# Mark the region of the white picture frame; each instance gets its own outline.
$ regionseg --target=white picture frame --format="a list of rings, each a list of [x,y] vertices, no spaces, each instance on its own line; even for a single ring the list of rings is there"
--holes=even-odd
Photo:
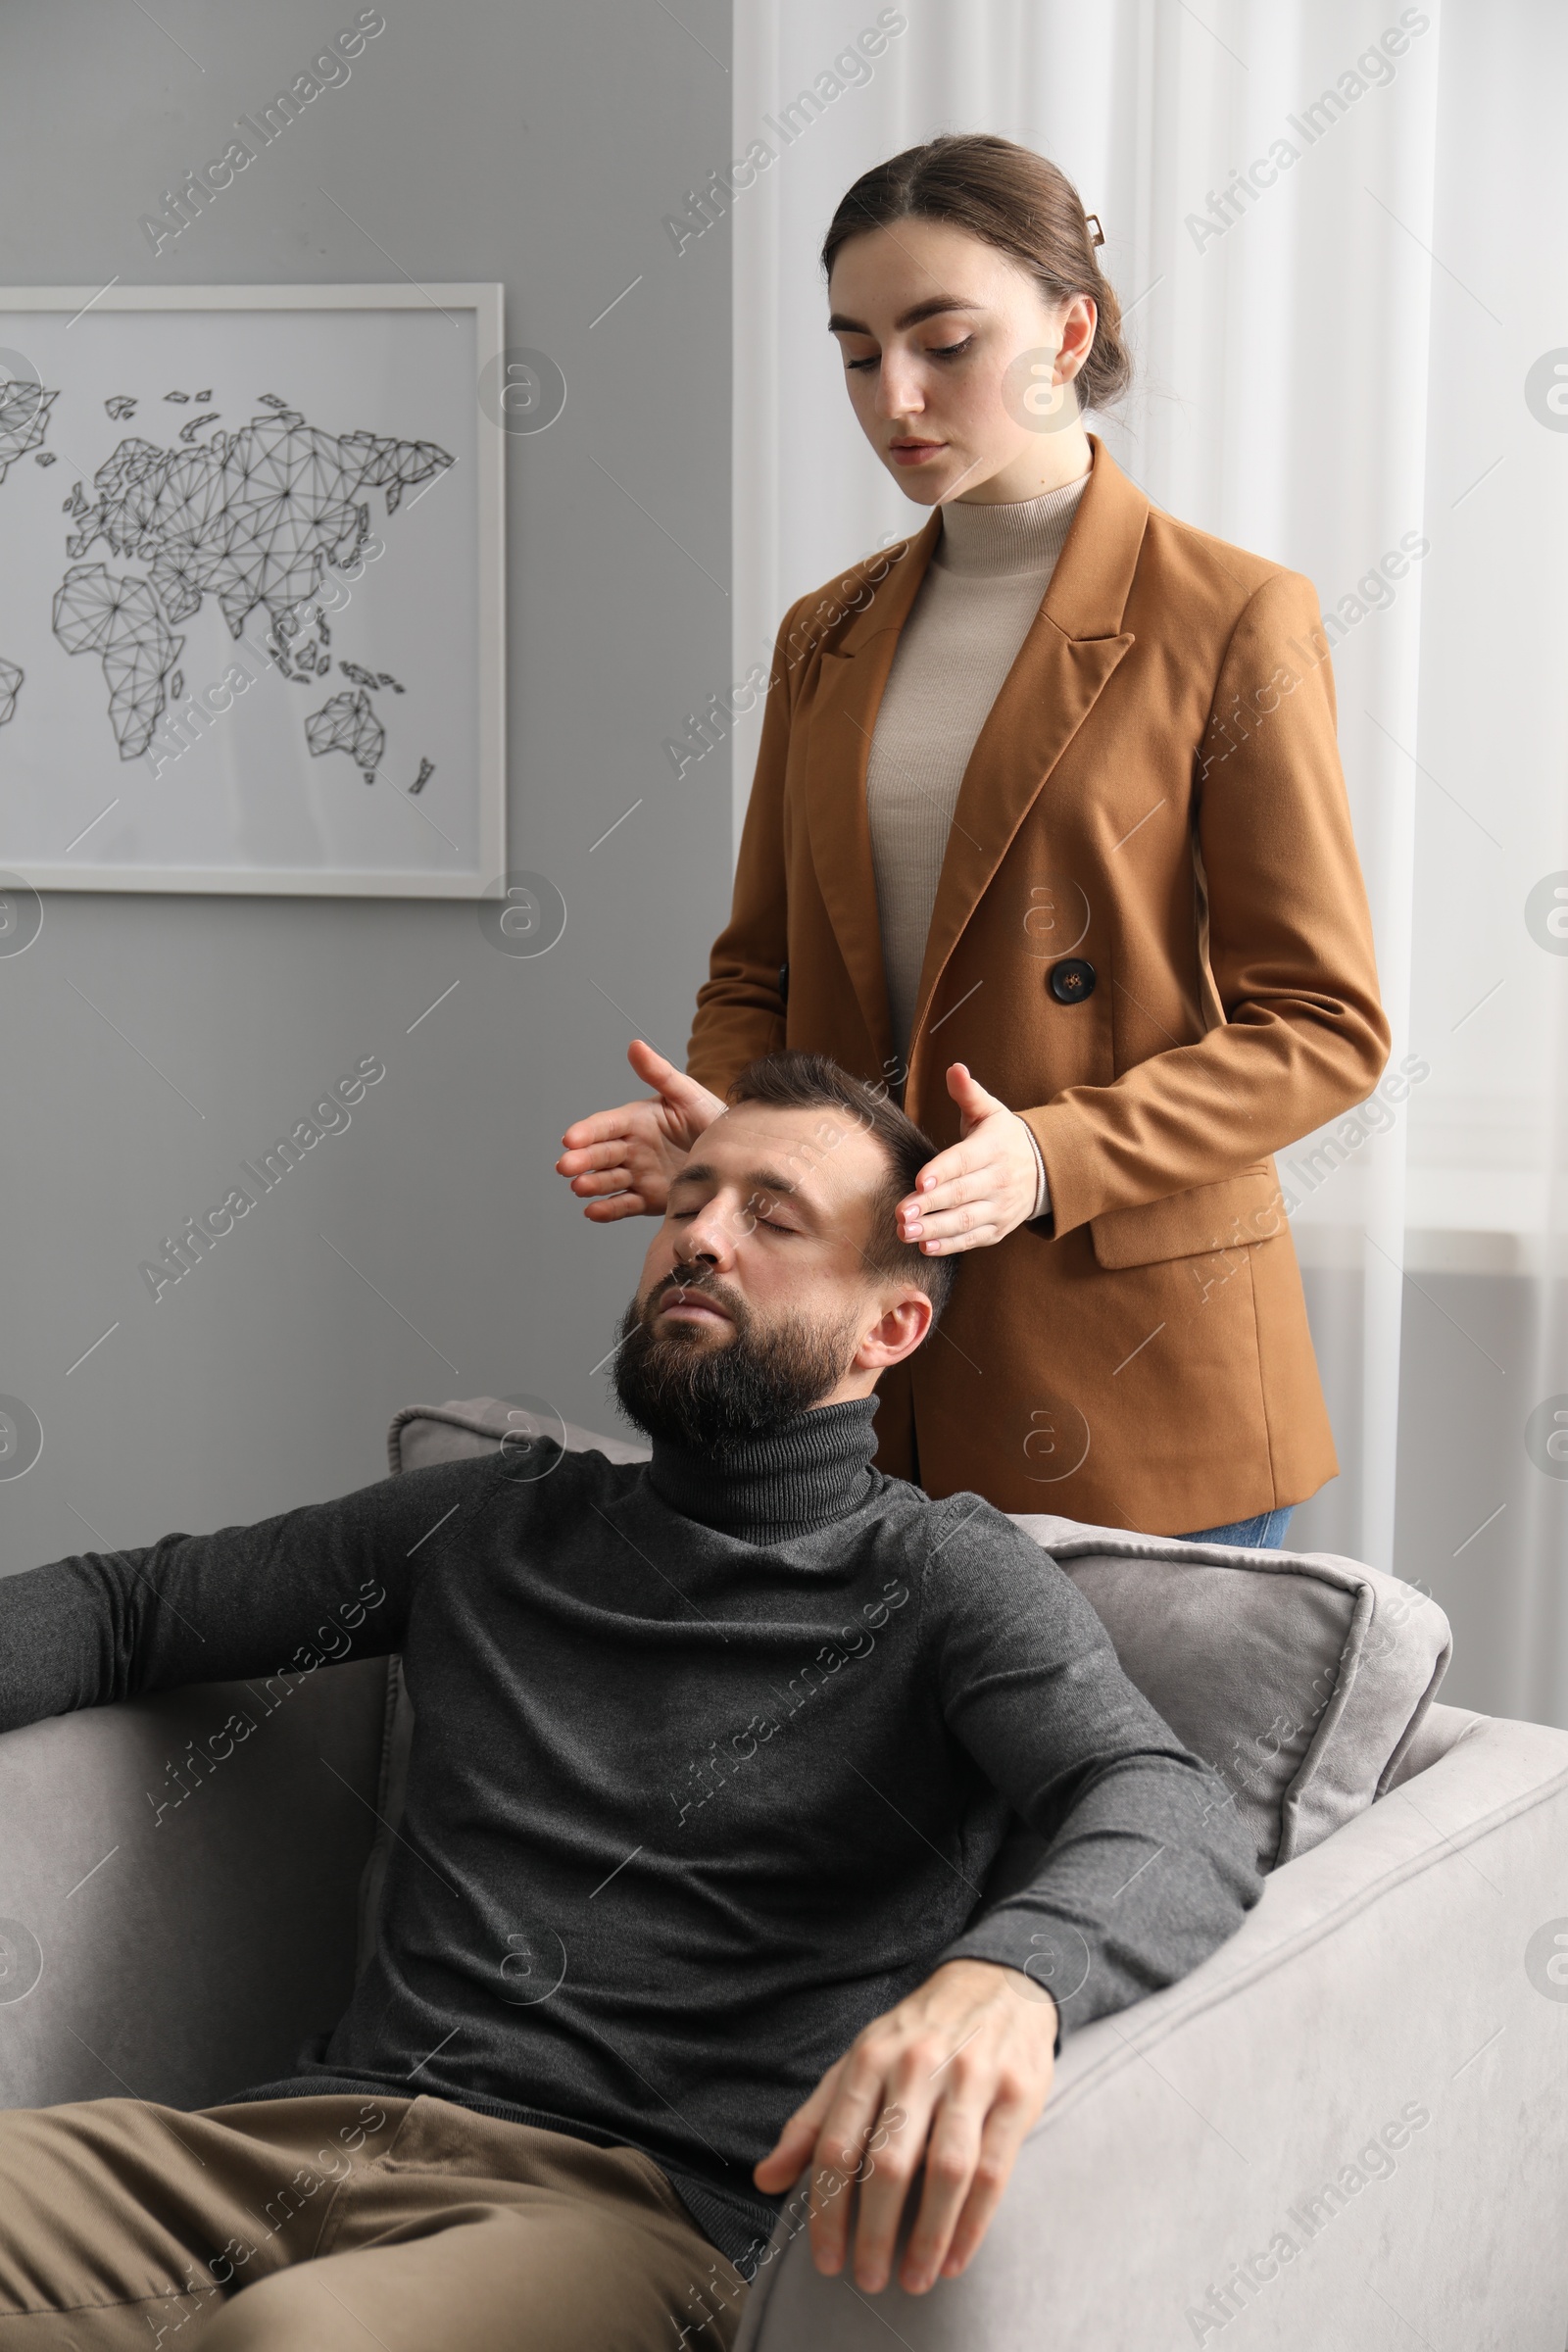
[[[0,288],[0,873],[43,890],[476,899],[493,894],[506,870],[505,423],[491,385],[503,367],[504,290],[499,282],[144,286]]]

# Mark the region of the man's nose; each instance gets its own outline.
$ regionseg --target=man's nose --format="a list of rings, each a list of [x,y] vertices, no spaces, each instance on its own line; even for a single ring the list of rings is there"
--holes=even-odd
[[[734,1258],[735,1237],[733,1212],[716,1200],[704,1207],[681,1231],[676,1244],[676,1261],[685,1264],[705,1264],[720,1267]]]

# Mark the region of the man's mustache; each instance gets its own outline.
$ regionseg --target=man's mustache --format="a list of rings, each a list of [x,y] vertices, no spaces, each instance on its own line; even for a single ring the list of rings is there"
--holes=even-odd
[[[646,1295],[642,1308],[643,1320],[650,1321],[671,1301],[682,1295],[701,1294],[715,1299],[739,1326],[744,1315],[741,1303],[724,1284],[708,1268],[697,1268],[686,1274],[668,1276]]]

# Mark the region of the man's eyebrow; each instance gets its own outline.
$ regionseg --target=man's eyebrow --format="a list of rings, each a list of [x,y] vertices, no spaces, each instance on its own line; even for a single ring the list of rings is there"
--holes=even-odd
[[[799,1190],[792,1180],[772,1169],[764,1167],[749,1171],[744,1180],[752,1189],[754,1197],[759,1193],[794,1198]],[[709,1163],[691,1162],[682,1167],[671,1179],[670,1189],[685,1183],[710,1184],[719,1182],[717,1171]],[[803,1200],[800,1204],[803,1215],[811,1213]]]
[[[902,331],[931,317],[952,311],[983,312],[989,307],[961,298],[943,295],[914,306],[900,315],[894,321],[895,329]],[[839,313],[830,315],[828,325],[829,332],[848,332],[871,335],[869,327]]]

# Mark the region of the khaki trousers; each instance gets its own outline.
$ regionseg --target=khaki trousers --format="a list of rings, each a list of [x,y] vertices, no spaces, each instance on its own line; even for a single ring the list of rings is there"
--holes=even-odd
[[[565,2134],[487,2117],[438,2097],[381,2098],[334,2094],[233,2104],[190,2112],[126,2097],[0,2112],[0,2352],[729,2352],[748,2291],[739,2274],[698,2229],[654,2162],[628,2147],[601,2148]]]

